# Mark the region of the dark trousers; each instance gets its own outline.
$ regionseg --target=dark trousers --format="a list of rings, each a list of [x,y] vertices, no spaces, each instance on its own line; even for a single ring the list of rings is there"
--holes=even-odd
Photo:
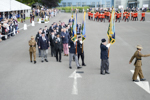
[[[89,21],[90,20],[90,16],[88,16]]]
[[[56,56],[55,47],[51,46],[51,56]]]
[[[79,53],[78,56],[78,62],[80,57],[81,55],[82,65],[85,64],[84,61],[84,51],[83,53]]]
[[[61,60],[61,50],[60,49],[56,49],[56,58],[57,62],[58,60],[59,59],[60,62]],[[58,53],[59,54],[59,58],[58,57]]]
[[[41,57],[41,51],[38,47],[39,57]]]
[[[109,62],[107,58],[107,60],[103,60],[102,58],[101,63],[101,73],[104,73],[104,71],[107,72],[109,71]]]

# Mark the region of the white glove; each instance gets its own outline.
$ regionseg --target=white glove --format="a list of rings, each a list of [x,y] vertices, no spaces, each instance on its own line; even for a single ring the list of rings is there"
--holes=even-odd
[[[108,48],[109,48],[111,44],[110,43],[105,46]]]

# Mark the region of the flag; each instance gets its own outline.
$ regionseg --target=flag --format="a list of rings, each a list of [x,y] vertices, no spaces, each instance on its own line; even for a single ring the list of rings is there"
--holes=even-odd
[[[109,42],[112,44],[116,43],[115,42],[115,11],[116,10],[112,9],[111,18],[110,22],[107,33],[108,39],[109,37]]]
[[[81,33],[82,37],[82,41],[84,41],[86,38],[86,34],[85,36],[86,30],[86,19],[85,21],[86,12],[84,12],[84,19],[83,24],[82,35]]]
[[[77,38],[76,32],[77,28],[76,30],[76,25],[77,21],[76,23],[77,14],[76,13],[76,18],[74,18],[73,27],[73,32],[71,40],[74,41],[75,41],[76,37]]]

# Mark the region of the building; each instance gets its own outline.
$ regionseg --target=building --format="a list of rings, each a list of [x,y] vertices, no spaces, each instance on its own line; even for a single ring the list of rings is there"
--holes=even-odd
[[[31,7],[28,6],[15,0],[3,0],[2,4],[1,2],[0,5],[0,20],[4,18],[11,18],[12,16],[12,12],[16,13],[17,14],[21,14],[19,13],[24,12],[26,15],[26,17],[30,17]]]
[[[101,7],[108,8],[113,6],[114,2],[114,0],[62,0],[62,2],[58,5],[61,7],[72,6],[70,5],[74,6],[79,7],[89,6],[94,8],[95,7]]]
[[[136,7],[139,8],[144,8],[142,7],[146,8],[144,7],[150,7],[150,0],[114,0],[114,7],[117,8],[123,7],[125,10],[127,7],[130,8]]]
[[[141,8],[146,7],[150,7],[150,0],[62,0],[62,2],[58,5],[61,7],[72,6],[70,5],[78,7],[79,6],[83,7],[84,6],[89,6],[94,8],[98,7],[109,8],[113,6],[116,8],[122,8],[126,9],[127,7],[130,8],[136,7]]]

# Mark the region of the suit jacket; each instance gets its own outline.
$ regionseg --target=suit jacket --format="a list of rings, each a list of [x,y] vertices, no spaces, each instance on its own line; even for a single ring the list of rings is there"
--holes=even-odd
[[[68,44],[70,36],[69,37],[69,33],[65,32],[67,33],[62,32],[61,34],[62,38],[62,42],[63,44],[67,43]],[[64,36],[64,37],[63,38],[63,36]]]
[[[140,58],[145,57],[146,57],[150,56],[150,54],[146,55],[144,55],[140,52],[137,50],[131,58],[130,61],[131,63],[135,57],[136,59],[136,60],[134,64],[136,66],[142,66],[142,59]]]
[[[55,34],[53,39],[51,34],[49,40],[50,38],[50,46],[53,47],[55,46],[55,38],[56,38]]]
[[[101,55],[101,59],[103,60],[107,60],[108,58],[108,49],[105,45],[101,44],[100,43]]]
[[[47,37],[48,36],[45,36],[46,40],[44,42],[41,36],[39,39],[38,47],[39,45],[41,50],[45,50],[48,49],[49,45],[49,41]]]
[[[37,43],[38,45],[39,39],[42,35],[40,37],[39,33],[39,31],[36,35],[35,40]]]
[[[78,39],[77,44],[77,50],[78,54],[81,54],[82,52],[82,45]]]
[[[52,32],[54,28],[55,27],[50,26],[49,31]]]
[[[45,35],[49,35],[49,30],[47,29]],[[43,28],[43,32],[45,32],[44,30]]]
[[[56,37],[55,40],[55,50],[62,50],[62,39],[60,37],[60,42]]]
[[[36,41],[34,40],[35,41],[29,40],[29,44],[30,48],[29,46],[29,52],[36,52]]]
[[[74,55],[76,51],[74,42],[70,39],[69,38],[69,42],[68,46],[70,46],[69,51],[70,53],[74,53]]]
[[[77,26],[77,33],[80,33],[81,32],[81,24],[79,25],[78,23]]]

